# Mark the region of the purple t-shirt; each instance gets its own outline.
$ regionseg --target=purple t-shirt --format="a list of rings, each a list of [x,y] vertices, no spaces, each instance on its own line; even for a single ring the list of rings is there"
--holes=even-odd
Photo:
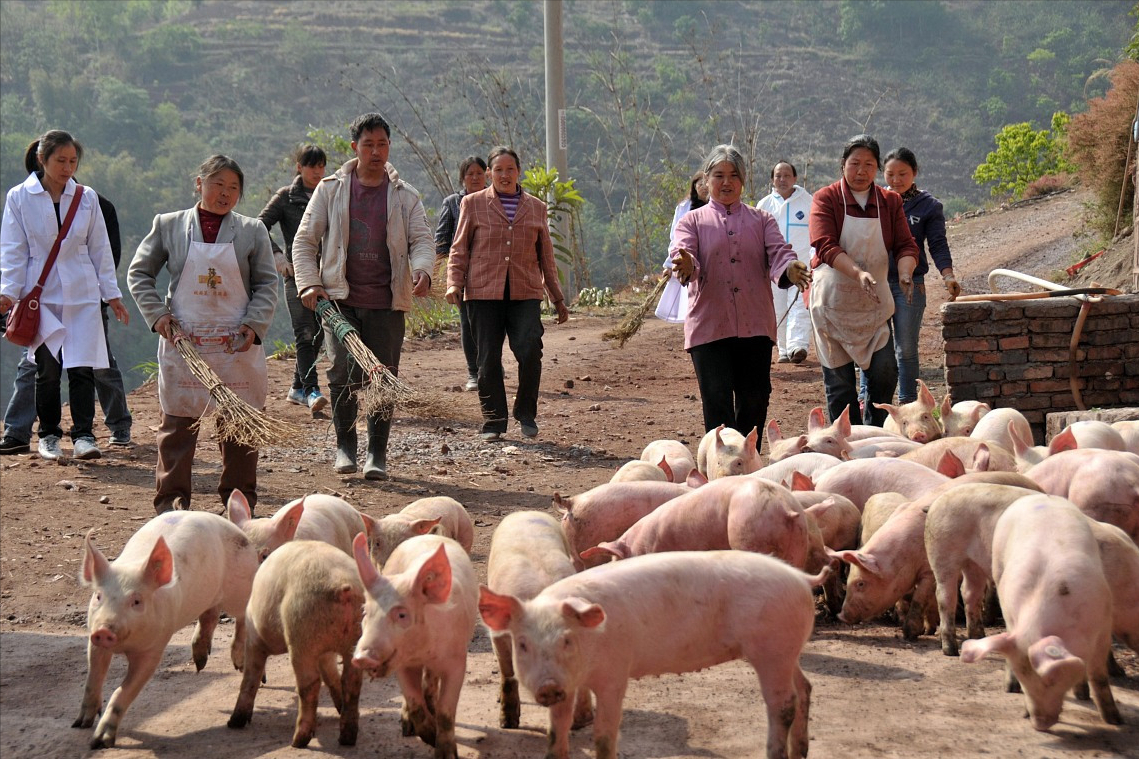
[[[391,309],[393,301],[391,286],[392,269],[386,237],[387,219],[387,196],[390,179],[385,175],[381,184],[375,187],[363,186],[353,171],[351,180],[350,225],[346,261],[346,276],[349,287],[349,295],[342,301],[348,306],[375,309]]]

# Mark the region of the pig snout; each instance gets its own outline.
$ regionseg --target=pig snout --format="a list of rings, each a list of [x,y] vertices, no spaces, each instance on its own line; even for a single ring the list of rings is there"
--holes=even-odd
[[[118,636],[112,630],[107,627],[100,627],[91,633],[90,638],[92,645],[101,648],[112,648],[118,643]]]
[[[566,696],[566,690],[555,682],[551,680],[542,684],[537,690],[535,694],[537,702],[541,705],[546,707],[550,707],[565,700]]]
[[[918,443],[924,444],[931,441],[928,433],[924,431],[918,430],[910,432],[910,439]]]
[[[384,658],[371,649],[358,650],[353,657],[352,664],[356,667],[368,673],[373,677],[386,677],[389,673],[392,656]]]

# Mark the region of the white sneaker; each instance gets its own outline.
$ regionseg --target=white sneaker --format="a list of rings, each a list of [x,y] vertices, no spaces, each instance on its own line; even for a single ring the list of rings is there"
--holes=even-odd
[[[62,456],[62,451],[60,447],[60,437],[53,435],[48,435],[39,439],[38,444],[38,454],[42,459],[53,461],[59,460]]]
[[[73,457],[79,460],[88,460],[101,458],[102,454],[94,439],[89,437],[82,437],[77,439],[73,443]]]

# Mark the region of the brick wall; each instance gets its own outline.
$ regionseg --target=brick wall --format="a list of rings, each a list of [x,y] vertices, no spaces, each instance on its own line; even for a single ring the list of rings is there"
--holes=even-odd
[[[953,400],[981,400],[995,407],[1014,407],[1024,414],[1033,427],[1038,444],[1043,443],[1046,414],[1077,409],[1070,388],[1069,344],[1081,304],[1075,298],[1051,298],[1025,301],[946,303],[941,310],[945,348],[945,379]],[[1092,307],[1083,328],[1076,356],[1077,383],[1086,408],[1139,406],[1139,294],[1110,297]]]

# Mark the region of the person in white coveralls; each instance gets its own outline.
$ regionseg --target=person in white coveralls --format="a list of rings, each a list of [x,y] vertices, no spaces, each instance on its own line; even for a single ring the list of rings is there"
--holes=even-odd
[[[773,191],[757,204],[757,208],[771,213],[777,220],[780,232],[796,253],[798,260],[808,265],[813,251],[809,238],[808,221],[813,196],[797,183],[797,170],[789,161],[780,161],[773,167],[771,176]],[[801,363],[807,356],[810,343],[811,318],[802,296],[797,289],[781,289],[772,283],[772,291],[777,319],[782,319],[777,330],[778,363]]]

